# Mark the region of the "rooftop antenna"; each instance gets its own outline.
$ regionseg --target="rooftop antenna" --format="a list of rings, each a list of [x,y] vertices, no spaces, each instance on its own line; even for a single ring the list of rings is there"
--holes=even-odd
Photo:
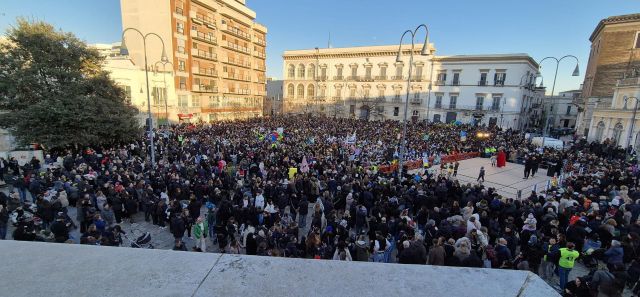
[[[330,36],[330,31],[329,29],[328,40],[328,48],[332,48],[330,41],[331,35]]]

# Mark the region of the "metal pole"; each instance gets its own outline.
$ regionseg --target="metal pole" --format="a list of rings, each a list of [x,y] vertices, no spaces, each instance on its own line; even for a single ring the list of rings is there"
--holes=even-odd
[[[403,131],[402,136],[401,149],[399,161],[399,173],[398,173],[401,178],[402,174],[403,164],[404,159],[405,139],[406,133],[406,129],[408,110],[411,77],[413,60],[413,54],[414,42],[412,37],[412,45],[410,53],[410,58],[408,78],[407,85],[407,90],[405,106],[403,124]],[[414,36],[413,32],[411,36]]]
[[[633,132],[635,124],[635,120],[638,107],[638,103],[639,101],[637,97],[629,97],[629,99],[633,99],[632,98],[636,99],[636,103],[631,121],[631,125],[629,133],[628,142],[627,147],[631,146],[631,144],[633,136]],[[629,149],[627,154],[630,156],[631,154],[631,149],[630,151]]]

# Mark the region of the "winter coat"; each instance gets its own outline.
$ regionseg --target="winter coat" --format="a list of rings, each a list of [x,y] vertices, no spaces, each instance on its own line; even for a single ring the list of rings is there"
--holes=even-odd
[[[138,203],[133,199],[127,199],[125,203],[125,207],[129,215],[135,215],[137,212],[138,207]]]
[[[499,245],[496,245],[495,249],[497,256],[499,265],[502,265],[503,261],[512,259],[512,257],[511,253],[507,247],[507,246],[501,244],[497,244]]]
[[[359,207],[356,213],[356,226],[361,227],[365,224],[365,219],[367,215],[367,208],[361,209]]]
[[[608,264],[619,263],[623,263],[623,254],[624,256],[623,249],[620,247],[610,247],[604,254],[607,258],[607,262]]]
[[[446,254],[445,249],[441,246],[435,246],[437,247],[432,247],[429,252],[429,259],[428,264],[431,265],[444,266],[445,264],[445,260]]]
[[[104,209],[100,214],[104,221],[107,225],[113,225],[115,222],[115,216],[113,211],[112,211],[110,207],[109,209]]]
[[[175,238],[182,238],[186,229],[183,221],[182,218],[174,217],[172,221],[171,222],[171,232]]]
[[[364,241],[357,241],[356,244],[356,254],[355,261],[368,262],[370,257],[369,248],[366,242]]]

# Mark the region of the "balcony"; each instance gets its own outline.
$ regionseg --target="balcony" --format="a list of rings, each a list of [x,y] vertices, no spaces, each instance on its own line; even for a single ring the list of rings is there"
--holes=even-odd
[[[217,54],[208,52],[203,50],[199,50],[194,48],[192,48],[191,52],[192,56],[199,58],[205,59],[213,61],[217,61]]]
[[[482,80],[478,82],[478,86],[486,86],[488,85],[486,80]]]
[[[264,65],[258,64],[254,64],[254,68],[255,70],[264,71],[262,72],[266,71],[266,66]]]
[[[316,80],[321,81],[325,81],[329,78],[326,76],[316,76]]]
[[[193,92],[210,93],[217,93],[218,91],[218,87],[209,85],[199,84],[201,85],[192,85],[192,90]]]
[[[236,44],[233,43],[229,41],[228,41],[225,43],[223,42],[222,46],[229,49],[242,53],[250,55],[251,54],[251,50],[249,48]]]
[[[213,69],[209,69],[196,67],[192,67],[192,73],[198,75],[214,77],[218,77],[218,73],[217,71]]]
[[[388,76],[377,76],[376,75],[375,80],[387,80],[388,78]]]
[[[251,41],[251,35],[241,30],[237,27],[232,27],[228,25],[224,24],[223,24],[221,28],[222,29],[221,31],[232,35],[246,40]]]
[[[492,107],[494,106],[489,106],[485,107],[480,105],[466,105],[448,104],[450,105],[444,104],[440,104],[436,103],[433,108],[435,109],[454,110],[470,110],[470,111],[474,110],[495,111],[497,111]],[[497,110],[499,111],[499,107]]]
[[[499,80],[494,82],[494,86],[504,86],[504,82],[503,80]]]
[[[238,74],[234,73],[226,73],[226,75],[223,75],[223,78],[231,79],[235,80],[246,81],[251,81],[251,76]]]
[[[224,58],[222,62],[238,66],[247,68],[251,68],[251,63],[247,61],[227,57],[226,62]]]
[[[443,104],[441,103],[435,103],[434,105],[434,109],[443,109]]]
[[[267,92],[265,91],[259,90],[255,92],[255,96],[256,95],[262,96],[267,95]]]
[[[435,85],[440,86],[445,86],[446,84],[446,82],[444,81],[436,81]]]
[[[495,111],[500,111],[500,106],[494,105],[493,105],[489,107],[488,110]]]
[[[347,97],[347,102],[355,102],[356,101],[356,97]]]
[[[178,46],[177,48],[177,52],[183,54],[185,54],[185,47],[183,46]]]
[[[263,84],[266,82],[266,79],[264,78],[255,77],[253,81],[254,83]]]
[[[357,80],[358,76],[349,76],[348,75],[347,80],[355,80],[353,81]]]
[[[386,101],[386,97],[384,96],[379,96],[375,98],[375,101],[378,102],[384,102]]]
[[[422,81],[426,78],[424,76],[420,75],[416,76],[412,76],[411,80],[414,81]]]
[[[618,79],[616,83],[616,86],[620,87],[625,86],[633,86],[640,85],[640,77],[632,77],[628,78]]]
[[[182,16],[184,15],[183,10],[182,8],[176,7],[175,9],[175,13]]]
[[[340,96],[336,96],[332,97],[332,100],[335,101],[341,101],[342,99],[342,97]]]
[[[391,80],[405,80],[405,77],[403,76],[393,76],[392,75]]]
[[[403,102],[403,101],[402,97],[398,96],[394,96],[392,99],[392,102],[395,103],[399,103]]]
[[[245,95],[249,95],[251,94],[251,90],[247,89],[233,88],[229,88],[225,89],[224,93],[231,94]]]
[[[458,86],[460,85],[460,81],[458,80],[453,80],[451,85],[454,86]]]
[[[326,101],[326,96],[316,96],[312,98],[314,99],[312,100],[317,101]]]
[[[345,77],[343,76],[335,76],[334,75],[333,80],[345,80]]]
[[[255,37],[254,38],[253,42],[261,46],[262,46],[266,47],[267,46],[267,42],[265,40]]]
[[[266,59],[266,54],[258,51],[254,51],[253,55],[262,59]]]
[[[182,35],[184,35],[184,28],[182,27],[177,27],[176,29],[176,33]]]
[[[413,104],[422,104],[423,100],[419,98],[412,98],[411,100],[410,98],[410,103]]]
[[[187,88],[186,83],[180,83],[179,88],[179,90],[187,90]]]
[[[214,36],[207,34],[195,30],[191,30],[191,37],[197,40],[203,41],[214,45],[217,45],[217,38]]]
[[[190,14],[191,18],[194,23],[201,24],[214,24],[214,28],[215,26],[215,20],[212,18],[208,16],[198,13],[194,11],[191,11]]]
[[[358,76],[356,80],[362,82],[369,82],[374,81],[374,77],[372,76]]]

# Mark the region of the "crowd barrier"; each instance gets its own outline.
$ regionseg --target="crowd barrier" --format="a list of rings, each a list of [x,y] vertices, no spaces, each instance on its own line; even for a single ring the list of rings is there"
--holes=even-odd
[[[444,163],[448,163],[475,158],[480,156],[480,152],[473,152],[469,153],[463,153],[451,155],[444,156],[440,156],[440,161],[438,164]],[[378,167],[378,171],[385,173],[389,173],[397,171],[399,167],[399,163],[388,165],[383,165]],[[405,163],[404,166],[409,170],[420,168],[424,166],[423,159],[418,159],[420,160],[410,161]],[[434,164],[434,160],[439,157],[429,157],[428,160],[429,164]]]

